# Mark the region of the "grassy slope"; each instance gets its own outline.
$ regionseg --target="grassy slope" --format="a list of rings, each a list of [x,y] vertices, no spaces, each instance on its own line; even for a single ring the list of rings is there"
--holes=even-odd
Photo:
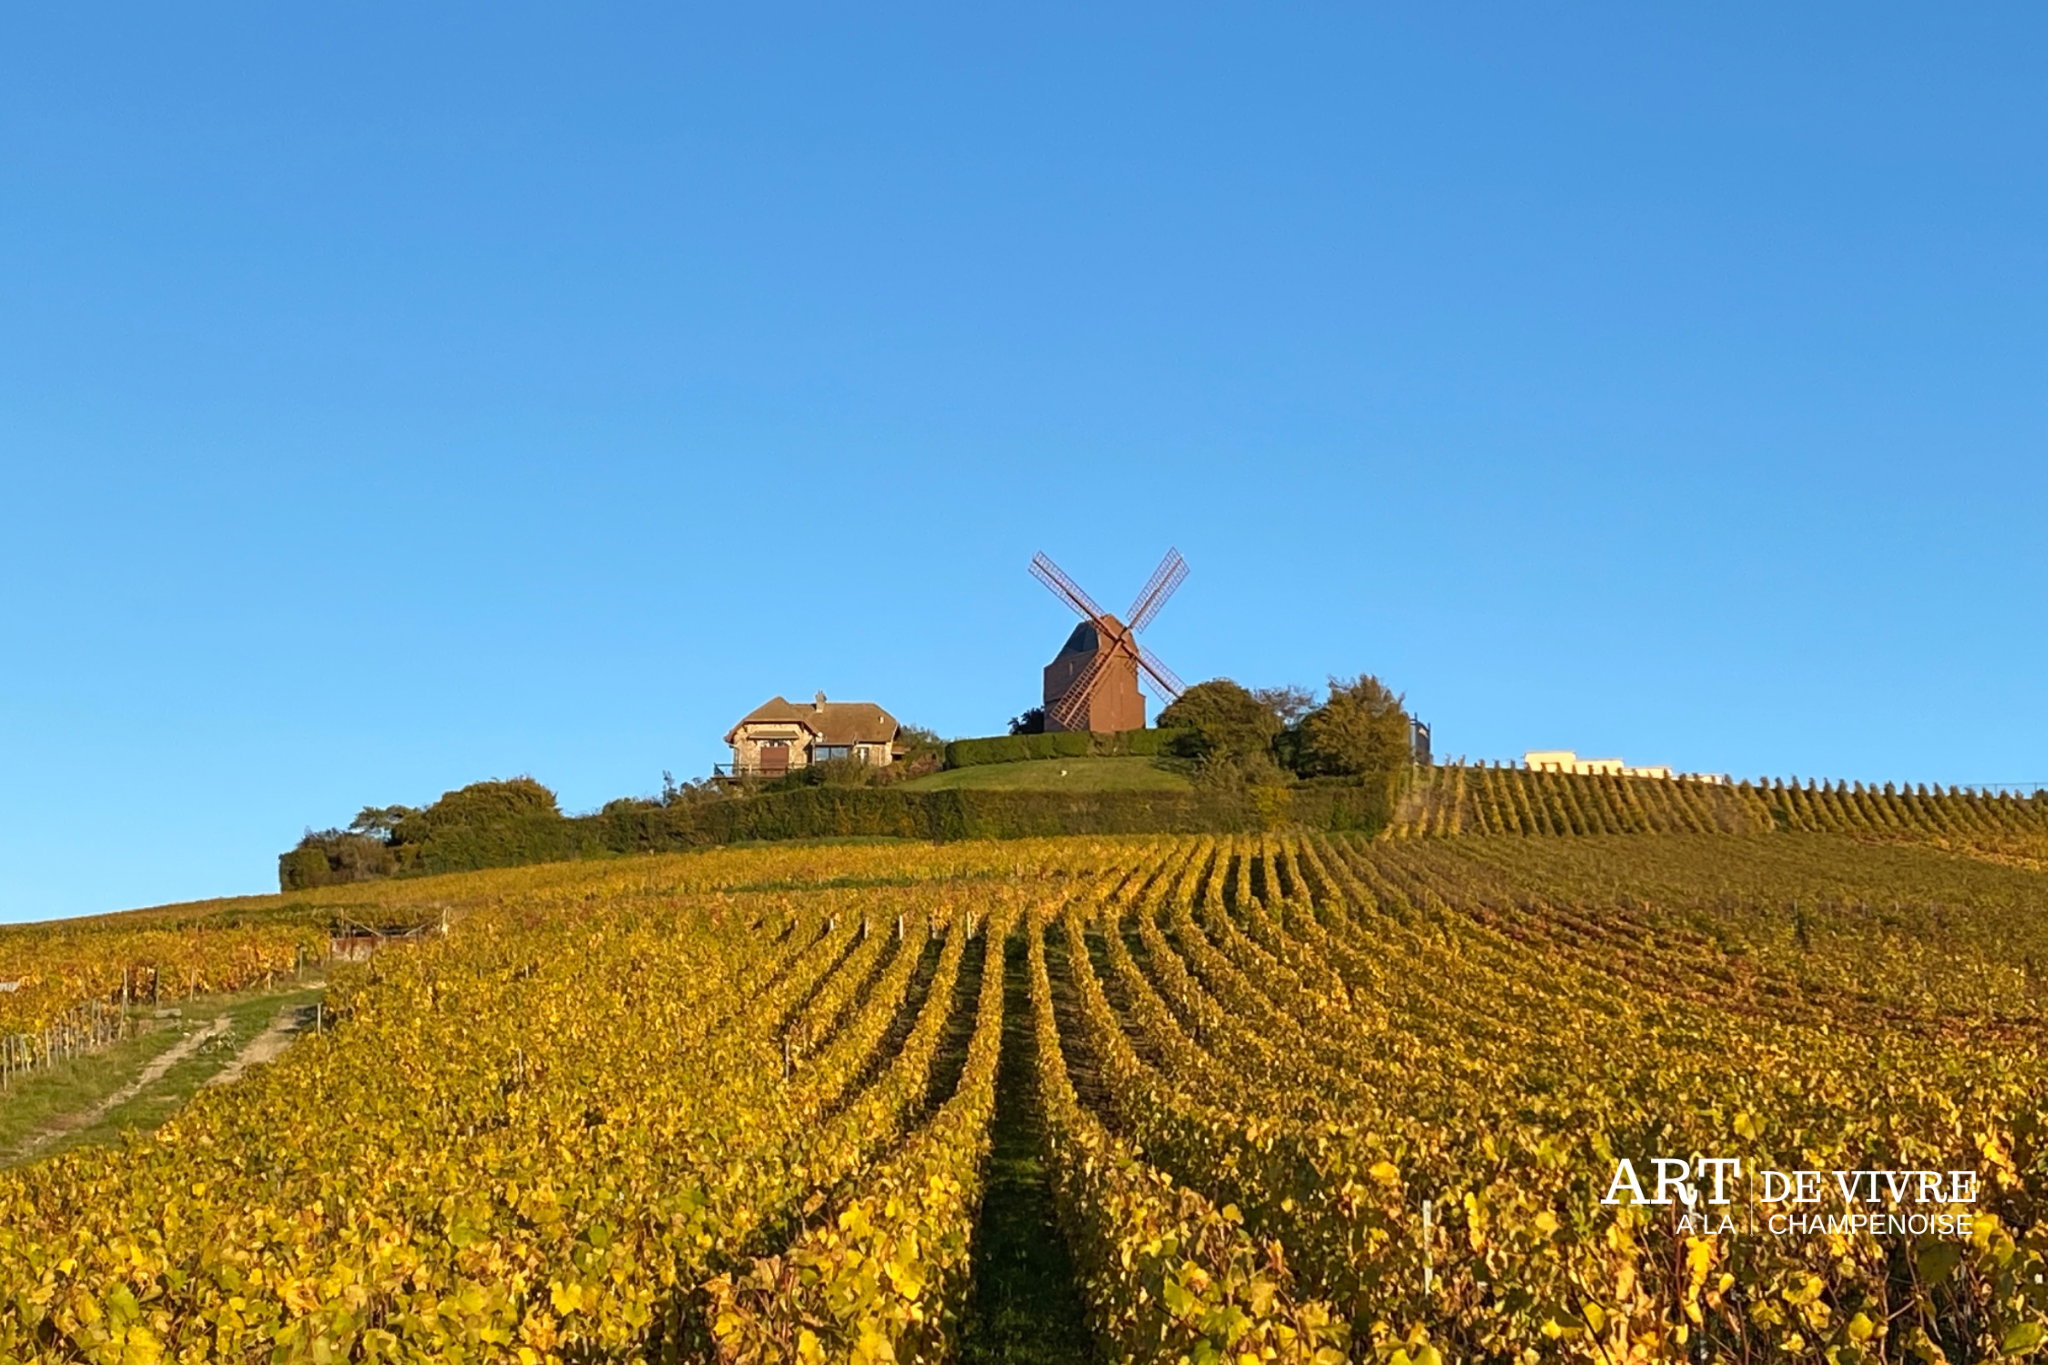
[[[324,991],[289,986],[282,990],[180,1001],[181,1017],[147,1024],[148,1030],[102,1051],[69,1060],[14,1082],[0,1106],[0,1168],[27,1158],[39,1160],[76,1147],[114,1141],[124,1130],[152,1131],[176,1111],[284,1009],[314,1003]],[[78,1120],[141,1073],[147,1064],[182,1039],[224,1016],[229,1026],[132,1098],[85,1124]],[[26,1152],[25,1145],[43,1133],[55,1135]]]
[[[1160,766],[1150,758],[1116,757],[1084,757],[976,765],[932,774],[902,784],[902,790],[984,789],[988,790],[1169,791],[1189,789],[1188,778]]]

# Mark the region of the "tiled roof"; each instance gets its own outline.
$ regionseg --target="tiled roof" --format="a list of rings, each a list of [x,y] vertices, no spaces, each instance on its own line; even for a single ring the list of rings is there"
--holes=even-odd
[[[811,704],[793,703],[778,695],[744,716],[725,737],[725,742],[731,743],[741,727],[753,724],[797,724],[809,730],[819,742],[830,744],[885,744],[893,742],[900,728],[895,718],[874,702],[821,702]]]

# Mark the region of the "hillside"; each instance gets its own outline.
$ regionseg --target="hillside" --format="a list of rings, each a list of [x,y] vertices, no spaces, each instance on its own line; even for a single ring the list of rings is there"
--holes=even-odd
[[[1240,833],[1283,828],[1420,837],[1489,834],[1832,832],[1961,838],[2048,833],[2048,796],[1809,783],[1704,781],[1533,773],[1521,768],[1451,765],[1413,768],[1397,783],[1321,778],[1277,788],[1190,785],[1167,760],[1125,753],[1027,757],[1041,741],[1094,743],[1089,737],[1062,734],[955,742],[951,749],[981,751],[940,773],[893,785],[823,785],[725,793],[675,792],[661,800],[621,800],[588,815],[566,816],[537,782],[481,783],[447,795],[402,825],[387,843],[337,831],[314,835],[279,859],[279,885],[290,891],[383,878],[679,851],[748,842],[840,838],[960,839],[1129,834]]]
[[[2011,1289],[2048,1270],[2032,1212],[2048,1193],[2035,1116],[2047,1079],[2048,873],[1910,837],[1798,832],[1386,839],[1294,833],[749,848],[403,880],[275,902],[434,923],[434,935],[334,970],[322,1031],[192,1101],[147,1144],[90,1148],[0,1178],[0,1357],[49,1360],[180,1353],[446,1356],[462,1342],[522,1342],[535,1360],[952,1359],[1597,1360],[1775,1360],[1985,1358],[2043,1339],[2048,1305]],[[1610,1202],[1618,1160],[1701,1152],[1756,1170],[1931,1170],[1938,1178],[1889,1197],[1899,1225],[1752,1230],[1772,1209],[1739,1192],[1730,1226],[1679,1224],[1679,1207]],[[11,958],[41,980],[78,972],[79,942],[50,927],[11,938]],[[186,916],[189,961],[211,981],[244,970],[249,941]],[[99,982],[122,954],[94,940]]]

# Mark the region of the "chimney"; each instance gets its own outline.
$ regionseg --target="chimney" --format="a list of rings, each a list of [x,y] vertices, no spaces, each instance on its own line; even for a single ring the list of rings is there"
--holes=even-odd
[[[816,711],[822,712],[826,703],[826,694],[821,690],[815,693],[814,706]]]

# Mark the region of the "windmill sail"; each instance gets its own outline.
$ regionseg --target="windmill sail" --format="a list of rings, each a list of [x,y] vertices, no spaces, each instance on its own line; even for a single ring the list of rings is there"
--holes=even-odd
[[[1170,549],[1134,600],[1128,624],[1105,612],[1087,592],[1044,553],[1035,553],[1028,565],[1033,576],[1083,619],[1057,657],[1044,669],[1044,709],[1047,730],[1115,731],[1144,728],[1145,705],[1139,689],[1141,674],[1152,692],[1169,703],[1185,690],[1177,677],[1157,657],[1137,644],[1136,632],[1154,619],[1187,575],[1187,566],[1177,550]]]

